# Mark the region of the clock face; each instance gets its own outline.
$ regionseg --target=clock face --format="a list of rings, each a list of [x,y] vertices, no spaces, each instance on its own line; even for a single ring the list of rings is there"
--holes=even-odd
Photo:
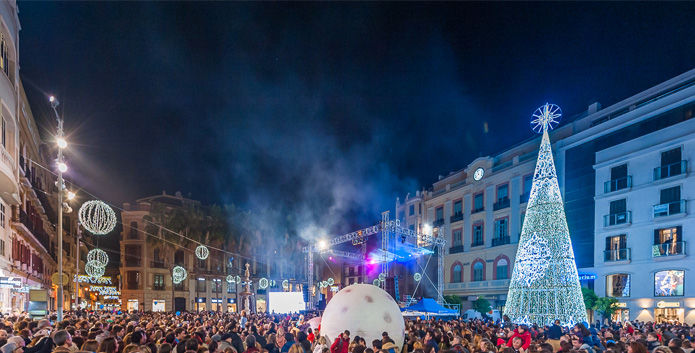
[[[475,181],[478,181],[482,179],[484,175],[484,170],[483,168],[479,168],[477,169],[476,169],[473,176]]]

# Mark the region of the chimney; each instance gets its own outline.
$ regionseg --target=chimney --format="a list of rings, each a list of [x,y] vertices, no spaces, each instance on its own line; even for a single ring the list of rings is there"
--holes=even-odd
[[[599,102],[595,102],[591,104],[590,104],[588,108],[588,115],[590,115],[599,111],[600,109],[601,111],[601,105]]]

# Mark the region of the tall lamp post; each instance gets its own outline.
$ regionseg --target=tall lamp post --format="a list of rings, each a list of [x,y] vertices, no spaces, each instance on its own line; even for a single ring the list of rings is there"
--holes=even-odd
[[[63,152],[62,154],[63,149],[67,147],[67,143],[64,138],[63,123],[63,119],[61,119],[56,109],[59,104],[58,100],[52,96],[48,98],[55,113],[58,126],[56,140],[58,147],[58,157],[56,161],[58,169],[58,227],[57,231],[58,235],[58,272],[59,276],[58,291],[57,295],[58,299],[57,308],[57,317],[58,321],[63,321],[63,307],[64,303],[63,292],[63,228],[62,222],[63,198],[63,191],[64,191],[62,174],[67,171],[67,166],[64,161]]]

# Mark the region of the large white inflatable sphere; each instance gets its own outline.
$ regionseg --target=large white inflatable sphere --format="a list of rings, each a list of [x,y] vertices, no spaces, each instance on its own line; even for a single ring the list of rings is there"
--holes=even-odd
[[[382,340],[382,332],[387,332],[394,341],[397,347],[402,348],[404,342],[405,328],[404,320],[399,307],[392,297],[379,287],[369,284],[355,284],[347,287],[338,292],[328,303],[323,314],[321,322],[321,335],[326,337],[329,341],[329,345],[346,329],[350,331],[350,341],[356,336],[363,337],[369,347],[373,340]]]

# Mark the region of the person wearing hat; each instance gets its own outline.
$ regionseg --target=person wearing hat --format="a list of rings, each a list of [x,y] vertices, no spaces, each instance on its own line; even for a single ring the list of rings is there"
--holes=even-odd
[[[521,338],[523,342],[521,347],[524,351],[528,350],[531,343],[531,335],[528,330],[528,326],[524,325],[521,325],[515,329],[513,334],[508,341],[507,346],[511,347],[513,345],[513,341],[515,337]]]
[[[387,343],[382,345],[381,353],[399,353],[399,349],[395,344],[391,342],[387,342]]]

